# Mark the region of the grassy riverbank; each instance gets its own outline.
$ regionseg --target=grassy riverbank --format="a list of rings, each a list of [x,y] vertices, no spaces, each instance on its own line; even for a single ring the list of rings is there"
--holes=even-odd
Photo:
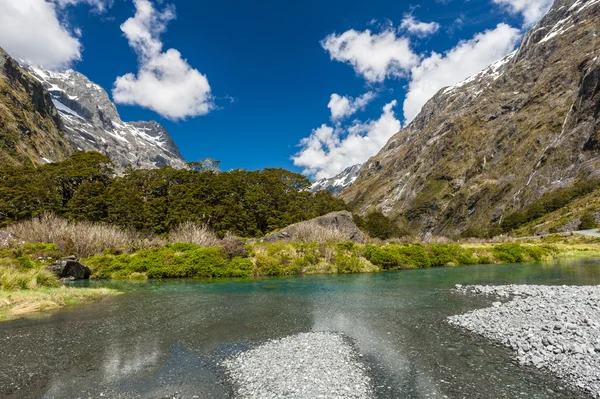
[[[65,306],[94,300],[111,295],[117,295],[117,291],[106,289],[70,288],[62,286],[55,275],[45,270],[46,266],[59,257],[60,253],[55,244],[22,244],[0,249],[0,321],[11,320],[27,314],[41,311],[61,308]]]
[[[109,296],[116,295],[120,292],[114,290],[103,288],[86,288],[58,287],[56,288],[42,288],[13,291],[6,291],[0,290],[0,321],[12,320],[33,313],[48,310],[59,309],[69,305],[74,305],[92,301]]]
[[[258,243],[247,245],[246,252],[231,256],[226,249],[219,247],[205,248],[192,244],[177,243],[129,254],[114,255],[108,254],[89,257],[82,261],[92,269],[92,278],[134,279],[159,278],[178,278],[247,277],[337,273],[355,273],[468,265],[523,263],[551,260],[561,256],[600,256],[600,244],[561,244],[529,243],[477,244],[397,244],[361,245],[349,242],[337,243],[278,243]]]
[[[82,248],[80,252],[88,254],[80,260],[90,268],[94,279],[224,278],[338,273],[343,274],[454,266],[537,262],[572,256],[600,257],[600,239],[585,237],[551,236],[524,242],[490,243],[387,243],[374,241],[369,244],[358,244],[350,242],[252,242],[247,244],[234,237],[221,239],[208,235],[206,231],[190,229],[193,233],[181,237],[198,243],[181,243],[158,240],[133,241],[136,246],[102,245],[104,240],[90,238],[84,244],[44,243],[19,244],[12,242],[0,248],[0,320],[12,319],[25,314],[93,300],[118,293],[109,289],[65,288],[45,267],[61,256],[71,255],[74,248]]]

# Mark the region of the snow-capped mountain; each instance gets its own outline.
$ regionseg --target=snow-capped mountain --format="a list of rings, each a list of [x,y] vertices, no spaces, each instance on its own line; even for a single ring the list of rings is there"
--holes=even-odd
[[[106,154],[111,158],[117,171],[122,171],[130,165],[135,168],[153,168],[167,166],[183,168],[186,164],[178,148],[164,128],[156,122],[123,122],[105,90],[82,74],[72,70],[59,73],[46,70],[40,67],[22,64],[23,68],[42,84],[50,94],[63,122],[66,138],[75,150],[96,151]]]
[[[331,178],[326,178],[319,180],[312,185],[310,189],[311,192],[316,192],[326,190],[337,196],[346,188],[350,186],[357,178],[363,166],[361,163],[347,168],[339,174]]]

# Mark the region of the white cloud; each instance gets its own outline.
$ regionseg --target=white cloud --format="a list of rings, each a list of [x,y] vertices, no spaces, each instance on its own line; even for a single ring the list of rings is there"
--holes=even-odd
[[[0,0],[0,44],[10,55],[33,64],[39,64],[51,69],[62,69],[68,67],[74,62],[81,59],[81,44],[78,39],[63,26],[59,21],[55,4],[42,0]]]
[[[331,95],[328,107],[331,112],[331,116],[332,120],[339,120],[350,116],[359,111],[364,109],[376,96],[375,92],[369,91],[364,94],[354,99],[354,98],[346,96],[341,96],[335,93]]]
[[[417,36],[423,37],[431,35],[435,33],[439,30],[440,26],[438,23],[434,22],[427,23],[416,20],[412,15],[405,15],[400,25],[400,29]]]
[[[165,117],[174,120],[206,114],[214,108],[210,86],[206,76],[190,66],[178,50],[172,49],[164,51],[160,36],[166,29],[167,23],[175,18],[174,8],[170,6],[161,11],[156,10],[149,0],[134,0],[136,11],[135,15],[120,26],[127,38],[130,46],[135,50],[139,58],[139,68],[137,75],[130,73],[117,78],[112,91],[114,99],[117,103],[142,106],[151,109]]]
[[[69,5],[87,4],[88,5],[98,12],[104,12],[109,8],[113,6],[114,0],[50,0],[56,3],[60,7],[65,7]]]
[[[553,4],[554,0],[493,0],[493,2],[506,8],[513,13],[522,15],[524,20],[524,27],[528,28],[534,26],[547,12]]]
[[[396,117],[393,108],[397,105],[396,100],[384,106],[380,119],[365,122],[355,121],[351,126],[343,127],[338,125],[334,128],[325,124],[314,130],[311,135],[300,142],[301,150],[291,158],[295,165],[302,168],[304,173],[318,179],[334,176],[350,166],[366,162],[371,157],[375,155],[386,143],[391,137],[401,129],[401,123]]]
[[[422,61],[418,66],[412,68],[410,81],[408,87],[408,92],[403,105],[405,119],[407,123],[414,119],[426,102],[443,87],[455,84],[479,72],[491,64],[505,56],[513,50],[521,36],[520,31],[505,24],[500,24],[494,29],[477,34],[470,40],[461,42],[455,47],[443,54],[433,53]]]
[[[362,75],[368,82],[382,82],[387,78],[404,77],[411,68],[418,64],[419,58],[410,47],[410,42],[408,38],[397,36],[395,30],[387,29],[375,35],[368,29],[362,32],[354,30],[349,30],[341,34],[331,34],[321,41],[321,46],[329,53],[332,60],[348,63],[353,67],[357,74]]]

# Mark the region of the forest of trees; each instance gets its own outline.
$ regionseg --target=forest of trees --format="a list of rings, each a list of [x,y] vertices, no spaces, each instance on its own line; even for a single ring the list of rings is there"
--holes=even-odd
[[[167,167],[153,170],[130,170],[121,176],[114,175],[109,157],[93,152],[81,152],[62,162],[27,168],[5,168],[0,170],[0,226],[51,212],[69,219],[102,222],[155,234],[166,233],[188,219],[205,225],[221,235],[229,232],[246,237],[258,237],[296,222],[313,218],[334,211],[347,209],[345,203],[324,191],[314,194],[306,190],[311,185],[307,177],[281,169],[265,169],[260,171],[235,170],[221,173],[213,167],[207,168],[198,163],[191,164],[189,169],[179,170]]]

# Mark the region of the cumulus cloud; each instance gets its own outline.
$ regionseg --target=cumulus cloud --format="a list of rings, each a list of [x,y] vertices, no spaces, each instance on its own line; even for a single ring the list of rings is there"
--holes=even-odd
[[[401,129],[401,123],[395,116],[394,108],[397,104],[395,100],[384,106],[380,119],[364,122],[356,121],[345,127],[340,126],[332,127],[325,124],[314,130],[310,136],[300,141],[301,150],[291,158],[295,165],[302,168],[304,173],[318,179],[334,176],[350,166],[365,162],[379,151],[391,137]]]
[[[435,33],[439,30],[440,26],[437,22],[433,22],[427,23],[419,21],[411,15],[405,15],[402,21],[399,29],[421,37],[425,37],[431,35]]]
[[[205,75],[201,74],[197,69],[192,68],[177,49],[169,49],[163,52],[163,45],[160,37],[166,30],[167,24],[176,17],[174,7],[168,6],[161,11],[157,10],[149,0],[134,0],[136,11],[134,16],[121,25],[121,29],[139,58],[139,69],[137,74],[129,73],[116,79],[112,92],[115,101],[122,104],[137,105],[151,109],[165,117],[174,120],[206,114],[214,108],[210,85]]]
[[[359,111],[364,109],[376,96],[375,92],[369,91],[368,92],[356,98],[345,96],[341,96],[335,93],[331,95],[328,107],[331,112],[331,119],[335,121],[348,117]]]
[[[321,41],[321,46],[329,53],[332,60],[350,64],[356,72],[370,82],[382,82],[387,78],[404,77],[412,67],[418,64],[419,58],[411,49],[409,39],[397,35],[395,30],[389,28],[375,34],[368,30],[363,31],[349,30],[341,34],[331,34]]]
[[[60,23],[57,14],[57,6],[53,3],[42,0],[0,0],[0,44],[10,55],[33,64],[40,64],[50,69],[62,69],[68,67],[74,62],[81,59],[81,42]]]
[[[555,0],[493,0],[493,2],[508,9],[512,13],[517,14],[521,14],[524,20],[524,27],[528,28],[534,26],[548,11]]]
[[[443,87],[455,84],[479,72],[491,64],[505,56],[513,50],[521,36],[520,31],[505,24],[499,24],[495,29],[476,34],[471,40],[462,41],[455,47],[443,54],[434,52],[411,70],[411,77],[408,87],[408,92],[403,105],[404,116],[407,123],[414,119],[426,102]]]

